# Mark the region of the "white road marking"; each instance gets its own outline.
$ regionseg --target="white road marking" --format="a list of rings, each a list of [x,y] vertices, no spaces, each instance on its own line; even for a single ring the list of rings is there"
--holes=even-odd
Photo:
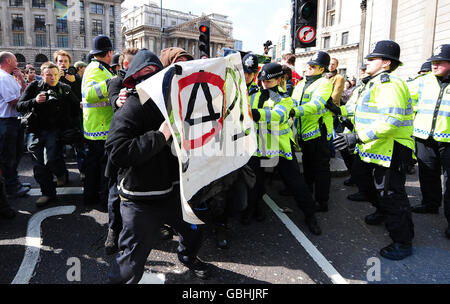
[[[165,274],[161,273],[150,273],[144,272],[144,273],[141,279],[138,283],[139,284],[164,284],[165,280]]]
[[[76,208],[73,204],[68,206],[63,206],[45,209],[33,215],[28,222],[25,253],[20,267],[14,279],[11,284],[28,284],[32,276],[39,257],[42,239],[41,238],[41,223],[47,218],[51,216],[67,214],[73,213]]]
[[[83,187],[57,187],[56,189],[57,195],[74,195],[83,194]],[[41,196],[42,194],[40,189],[38,188],[32,188],[28,193],[28,195],[33,196]]]
[[[303,233],[290,219],[287,215],[283,213],[277,204],[266,194],[262,197],[266,203],[285,225],[307,252],[324,272],[331,280],[335,284],[349,284],[337,271],[320,252]]]

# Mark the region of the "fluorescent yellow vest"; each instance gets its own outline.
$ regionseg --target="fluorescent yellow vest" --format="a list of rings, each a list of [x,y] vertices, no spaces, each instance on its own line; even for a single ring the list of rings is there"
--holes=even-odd
[[[85,138],[92,140],[106,140],[109,130],[113,114],[113,110],[108,98],[107,87],[106,80],[114,77],[115,76],[97,61],[93,61],[87,66],[83,75],[82,86],[83,125],[84,133]]]

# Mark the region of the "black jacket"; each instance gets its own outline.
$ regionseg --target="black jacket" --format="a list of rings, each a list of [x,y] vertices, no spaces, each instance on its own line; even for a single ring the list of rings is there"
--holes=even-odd
[[[118,70],[117,77],[115,77],[109,81],[107,86],[108,98],[110,101],[114,112],[118,110],[119,109],[116,103],[116,102],[119,97],[120,91],[123,87],[124,89],[123,82],[123,81],[126,71],[122,70]]]
[[[51,88],[42,80],[35,80],[29,84],[20,98],[17,104],[17,111],[25,115],[31,111],[32,114],[28,121],[27,128],[27,132],[36,132],[40,130],[51,130],[53,129],[66,130],[77,126],[77,116],[79,105],[79,103],[68,85],[59,82],[56,87]],[[58,96],[57,100],[53,101],[49,101],[39,104],[36,101],[36,97],[40,92],[49,90],[49,89],[53,90]]]
[[[150,99],[142,105],[136,92],[130,92],[122,108],[114,114],[105,147],[109,157],[108,162],[119,168],[118,175],[118,182],[119,194],[126,199],[137,201],[148,201],[154,199],[160,199],[170,194],[178,182],[178,160],[172,153],[163,133],[158,130],[165,119],[154,102]],[[147,64],[156,58],[160,65],[159,59],[150,52],[141,50],[135,56],[126,76],[125,80],[141,69]],[[152,75],[146,75],[142,80]],[[130,84],[135,85],[134,80]]]

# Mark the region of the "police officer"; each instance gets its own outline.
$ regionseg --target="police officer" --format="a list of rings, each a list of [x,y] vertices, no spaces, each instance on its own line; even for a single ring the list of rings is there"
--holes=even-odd
[[[330,152],[328,140],[331,139],[333,127],[333,118],[331,113],[325,106],[328,100],[334,102],[330,99],[332,92],[332,85],[330,81],[321,74],[327,71],[330,63],[330,57],[328,53],[319,51],[307,62],[308,66],[306,73],[306,77],[298,83],[294,90],[292,97],[295,103],[293,110],[297,119],[297,129],[299,136],[298,142],[302,152],[302,160],[306,182],[311,192],[314,192],[315,200],[318,202],[317,211],[324,212],[328,210],[329,191],[331,182],[330,165]]]
[[[88,148],[86,159],[86,167],[84,187],[84,195],[83,200],[86,205],[94,204],[99,201],[106,206],[108,195],[108,182],[104,175],[107,159],[104,148],[113,114],[113,110],[108,99],[107,86],[109,81],[114,77],[114,73],[110,66],[113,55],[113,49],[111,41],[107,36],[100,35],[95,37],[93,41],[93,49],[90,53],[94,58],[86,68],[82,81],[83,129]]]
[[[242,62],[244,73],[246,83],[248,92],[249,97],[250,96],[257,92],[259,89],[258,85],[254,82],[255,76],[258,71],[258,59],[257,55],[251,53],[244,55]]]
[[[115,55],[114,53],[112,60],[111,67],[116,75],[117,75],[117,74],[121,67],[120,66],[119,61],[121,54],[116,53]]]
[[[412,125],[413,113],[409,90],[404,81],[390,74],[400,65],[400,47],[396,42],[389,40],[377,41],[373,50],[365,59],[368,59],[366,72],[368,76],[362,80],[364,87],[355,104],[340,107],[343,116],[354,113],[355,117],[355,133],[346,134],[340,133],[334,141],[337,150],[356,147],[357,156],[353,163],[353,171],[354,177],[361,191],[365,192],[369,200],[376,209],[374,213],[365,217],[365,222],[370,225],[378,225],[384,221],[393,243],[379,251],[383,257],[394,260],[400,260],[412,254],[412,242],[414,231],[409,202],[405,189],[406,173],[406,166],[411,162],[414,143],[412,136],[413,129]]]
[[[311,232],[316,235],[321,235],[321,230],[315,216],[315,204],[310,192],[304,181],[303,176],[300,172],[298,164],[293,148],[293,133],[288,123],[289,117],[289,113],[293,105],[293,99],[279,86],[283,73],[281,64],[276,63],[269,63],[264,65],[261,71],[260,78],[264,89],[258,91],[250,97],[250,103],[252,110],[252,117],[256,124],[258,147],[256,153],[249,161],[249,165],[256,174],[256,186],[251,190],[247,210],[246,212],[249,217],[255,210],[261,209],[261,200],[264,193],[264,182],[265,176],[264,167],[275,165],[287,188],[293,193],[298,205],[305,215],[305,220],[308,227]]]
[[[441,167],[444,172],[445,185],[444,202],[444,213],[449,224],[450,222],[450,181],[448,177],[450,173],[450,118],[447,114],[450,110],[450,44],[445,44],[437,47],[432,57],[428,59],[432,62],[432,72],[424,76],[413,82],[414,85],[410,87],[412,98],[415,105],[413,110],[417,111],[414,121],[414,135],[416,139],[416,150],[419,166],[419,178],[422,195],[422,202],[420,205],[413,207],[412,211],[416,213],[432,213],[437,214],[442,201],[441,174]],[[445,232],[446,236],[450,239],[450,223]]]

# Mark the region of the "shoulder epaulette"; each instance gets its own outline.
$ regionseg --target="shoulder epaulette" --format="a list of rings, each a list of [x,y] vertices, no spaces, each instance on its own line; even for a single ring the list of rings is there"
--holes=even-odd
[[[390,75],[386,73],[384,75],[383,73],[380,77],[381,84],[382,83],[390,82]]]

